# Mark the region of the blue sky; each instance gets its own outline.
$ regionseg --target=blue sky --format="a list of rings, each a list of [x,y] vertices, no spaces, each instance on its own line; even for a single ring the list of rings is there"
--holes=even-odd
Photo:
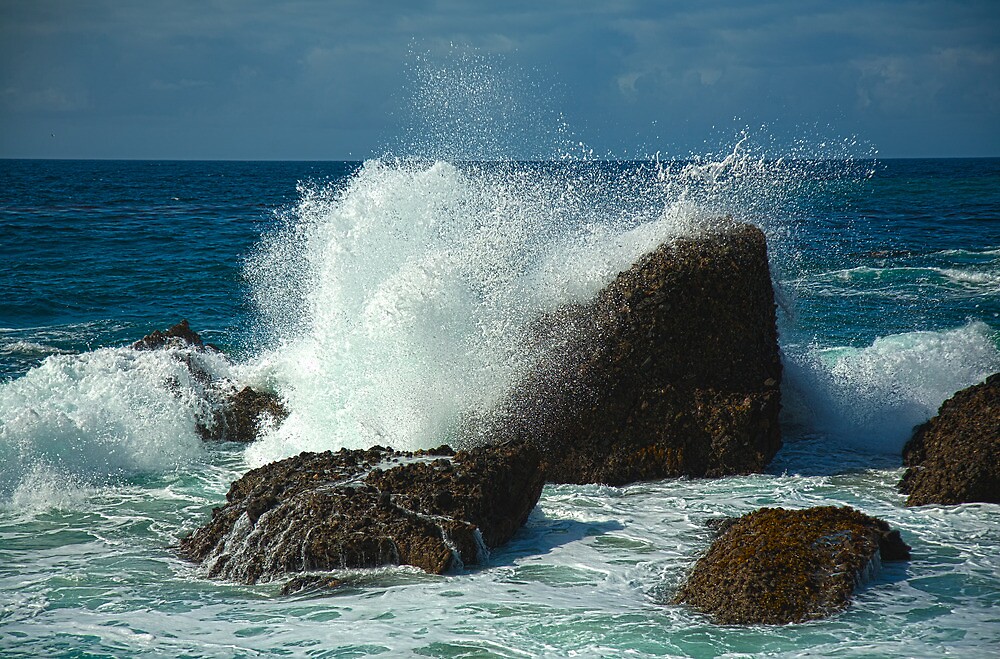
[[[599,156],[634,157],[656,153],[679,156],[710,151],[746,127],[781,147],[800,141],[856,138],[878,150],[880,157],[1000,156],[1000,1],[808,1],[700,0],[696,2],[551,0],[475,2],[432,0],[234,1],[0,0],[0,157],[235,159],[361,159],[397,148],[401,141],[419,142],[421,133],[469,132],[473,142],[478,125],[515,156],[550,156],[554,144],[583,142]]]

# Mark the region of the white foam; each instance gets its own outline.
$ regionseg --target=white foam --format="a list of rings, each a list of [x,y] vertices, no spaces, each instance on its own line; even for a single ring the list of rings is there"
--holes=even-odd
[[[743,139],[723,157],[618,168],[577,161],[557,167],[506,162],[453,164],[446,162],[383,159],[366,162],[354,176],[337,186],[301,185],[299,203],[285,215],[283,229],[264,238],[246,267],[258,313],[260,335],[269,336],[270,348],[251,362],[241,377],[281,393],[291,413],[283,424],[247,450],[250,464],[259,464],[307,450],[368,447],[376,443],[409,450],[448,442],[467,414],[488,410],[538,357],[527,352],[525,336],[533,319],[564,304],[585,301],[641,256],[663,242],[714,228],[720,216],[758,223],[772,239],[781,234],[789,198],[806,196],[799,188],[810,171],[805,163],[767,160]]]
[[[490,408],[535,357],[525,351],[527,325],[543,311],[591,296],[644,252],[699,225],[697,209],[687,202],[645,211],[650,221],[608,226],[611,209],[588,195],[581,178],[568,179],[507,164],[461,168],[445,163],[369,161],[344,189],[310,189],[304,196],[283,235],[266,240],[249,273],[264,320],[278,324],[279,347],[258,359],[247,378],[264,378],[288,400],[292,414],[274,433],[248,450],[252,464],[307,450],[382,444],[408,450],[444,442],[465,413]],[[292,274],[284,267],[289,259],[299,265]]]
[[[937,271],[951,282],[958,284],[983,294],[993,294],[1000,293],[1000,273],[989,271],[981,271],[953,268],[944,268]]]
[[[86,484],[72,474],[52,468],[44,464],[28,465],[26,473],[21,474],[20,479],[10,496],[8,504],[9,510],[29,517],[39,513],[54,509],[67,510],[80,508],[85,505],[87,498],[95,493],[95,488]]]
[[[911,434],[913,427],[933,416],[942,402],[957,391],[976,383],[1000,369],[1000,356],[992,330],[983,322],[971,322],[963,327],[939,332],[913,332],[882,337],[864,348],[811,349],[786,351],[783,390],[784,421],[828,436],[842,442],[877,452],[898,453]]]
[[[16,495],[23,498],[32,494],[28,482],[44,482],[45,486],[36,489],[42,497],[61,474],[68,489],[84,484],[105,484],[123,475],[171,469],[201,456],[201,441],[195,433],[195,420],[208,417],[210,404],[203,384],[193,377],[182,358],[195,359],[206,369],[222,374],[227,368],[224,358],[217,355],[174,350],[136,351],[126,348],[108,349],[76,355],[52,355],[22,377],[0,385],[0,455],[5,467],[0,473],[0,496]]]
[[[72,351],[62,349],[53,346],[31,341],[14,341],[12,342],[0,345],[0,354],[15,355],[40,356],[52,354],[70,354]]]

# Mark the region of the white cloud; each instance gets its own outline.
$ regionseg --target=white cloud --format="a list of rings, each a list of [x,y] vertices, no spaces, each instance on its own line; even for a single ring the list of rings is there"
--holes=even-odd
[[[619,75],[616,79],[617,86],[620,92],[628,98],[633,99],[637,92],[636,83],[643,74],[642,72],[632,71]]]
[[[87,94],[83,92],[70,92],[52,87],[33,89],[23,89],[16,87],[6,87],[0,94],[4,106],[12,111],[25,112],[71,112],[91,108]]]

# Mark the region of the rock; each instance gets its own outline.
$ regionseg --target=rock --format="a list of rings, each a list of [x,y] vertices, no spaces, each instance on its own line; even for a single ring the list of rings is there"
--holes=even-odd
[[[213,415],[210,423],[198,423],[197,430],[204,440],[227,441],[248,443],[256,440],[261,432],[269,426],[279,424],[288,416],[288,412],[278,396],[272,393],[259,391],[249,387],[245,387],[222,403],[222,408]]]
[[[380,447],[361,450],[302,454],[252,470],[231,485],[225,505],[213,511],[211,522],[180,541],[179,553],[190,560],[203,563],[208,575],[252,584],[295,573],[406,564],[439,574],[458,566],[483,562],[487,550],[505,543],[525,521],[539,497],[544,482],[538,452],[532,445],[518,442],[454,453],[447,447],[418,453],[403,453]]]
[[[781,364],[778,350],[774,299],[763,232],[754,226],[732,223],[709,234],[665,244],[643,257],[598,294],[592,303],[563,308],[542,319],[533,335],[534,346],[548,355],[534,372],[516,387],[478,440],[488,442],[491,435],[523,437],[541,447],[548,479],[555,482],[623,484],[635,481],[682,476],[713,477],[762,471],[781,446],[779,424]]]
[[[199,413],[195,429],[204,440],[243,442],[248,443],[254,441],[267,426],[279,424],[289,415],[279,396],[245,386],[233,395],[234,387],[229,380],[213,376],[212,362],[220,359],[228,365],[228,361],[215,346],[204,343],[199,334],[191,329],[186,319],[164,331],[156,330],[131,345],[133,350],[172,350],[171,356],[184,363],[193,377],[201,386],[205,404]]]
[[[345,580],[327,575],[308,574],[296,576],[286,582],[283,586],[281,591],[281,595],[286,596],[306,592],[318,592],[327,593],[339,590],[349,583]]]
[[[909,495],[906,504],[910,506],[933,504],[950,505],[971,502],[1000,503],[1000,373],[991,376],[981,383],[960,391],[941,405],[937,416],[916,428],[912,437],[903,450],[904,465],[908,467],[899,485],[900,491]]]
[[[722,525],[720,533],[705,556],[700,559],[676,596],[675,603],[686,603],[709,615],[717,624],[783,624],[827,617],[848,607],[855,588],[883,561],[908,560],[910,549],[887,523],[848,507],[817,507],[803,510],[764,508]]]
[[[171,327],[165,331],[155,330],[150,334],[132,344],[132,348],[136,350],[152,350],[164,348],[193,348],[204,349],[205,345],[199,335],[190,328],[188,320],[184,319],[179,323]]]
[[[213,378],[209,364],[213,355],[221,355],[220,351],[214,346],[204,343],[199,334],[192,330],[186,319],[164,331],[156,330],[131,345],[132,349],[140,351],[161,350],[173,350],[172,357],[184,363],[194,378],[203,385],[208,386],[213,385]]]

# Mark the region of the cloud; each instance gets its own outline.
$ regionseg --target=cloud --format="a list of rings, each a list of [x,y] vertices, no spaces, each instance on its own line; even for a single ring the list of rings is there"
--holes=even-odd
[[[862,59],[852,62],[858,72],[857,98],[862,109],[894,114],[904,114],[921,107],[922,111],[950,112],[963,107],[976,112],[1000,112],[1000,49],[956,47],[934,49],[906,57],[897,55]]]
[[[1000,151],[998,53],[1000,10],[989,0],[952,3],[941,0],[845,0],[835,5],[818,0],[704,1],[583,3],[573,0],[524,0],[487,4],[453,0],[319,1],[214,0],[141,3],[0,0],[0,125],[33,126],[33,112],[55,113],[86,127],[95,143],[109,143],[112,136],[99,133],[127,123],[149,127],[147,153],[163,146],[191,149],[191,157],[227,157],[213,151],[212,135],[223,125],[247,153],[261,143],[259,157],[297,157],[293,150],[307,144],[312,154],[334,158],[345,152],[368,153],[385,146],[364,141],[392,139],[419,112],[414,62],[417,55],[445,62],[459,49],[504,59],[538,81],[517,94],[519,107],[556,102],[570,125],[600,153],[658,151],[666,139],[684,150],[698,148],[710,127],[734,120],[792,125],[837,122],[878,142],[890,118],[894,134],[917,125],[940,124],[940,134]],[[314,136],[337,133],[328,144]],[[168,126],[176,126],[177,135],[163,137]],[[945,126],[958,113],[966,119]]]
[[[204,80],[192,80],[184,78],[176,81],[170,81],[154,80],[149,83],[149,88],[154,91],[161,92],[174,92],[201,88],[207,86],[208,82]]]
[[[643,72],[630,71],[617,76],[616,81],[618,88],[625,97],[630,99],[634,99],[638,91],[636,85],[637,81],[643,76]]]
[[[5,87],[0,95],[3,107],[10,111],[36,113],[44,113],[48,112],[67,113],[87,109],[91,106],[86,93],[82,92],[70,92],[51,87],[31,89],[24,89],[16,87]]]

